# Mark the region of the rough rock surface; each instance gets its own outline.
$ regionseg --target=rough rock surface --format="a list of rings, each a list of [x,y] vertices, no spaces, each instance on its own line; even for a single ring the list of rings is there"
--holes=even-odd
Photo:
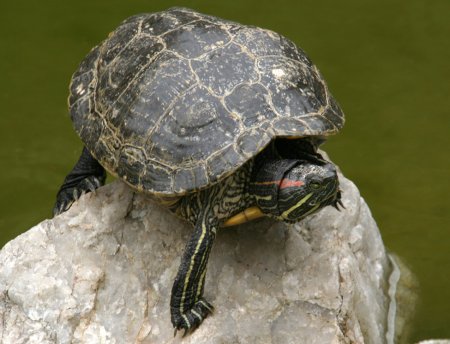
[[[182,339],[180,334],[174,339],[169,310],[170,291],[184,246],[192,229],[187,224],[140,194],[135,194],[123,183],[115,182],[81,198],[69,211],[51,220],[46,220],[7,244],[0,253],[0,343],[204,343],[269,343],[273,344],[294,343],[385,343],[389,302],[386,290],[391,267],[376,225],[367,206],[353,183],[340,175],[346,209],[340,212],[329,206],[298,224],[289,226],[266,219],[220,231],[210,258],[205,294],[217,309],[195,333]]]

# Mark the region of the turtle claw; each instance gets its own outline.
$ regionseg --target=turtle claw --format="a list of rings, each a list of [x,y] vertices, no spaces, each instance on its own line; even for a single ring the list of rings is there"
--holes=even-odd
[[[65,188],[63,186],[58,193],[56,203],[53,209],[53,215],[55,216],[60,214],[68,210],[72,205],[76,201],[82,196],[87,193],[91,192],[95,193],[97,188],[104,184],[104,179],[100,180],[97,176],[90,175],[80,181],[77,185]]]
[[[338,190],[336,197],[336,198],[332,204],[331,205],[336,209],[339,211],[341,211],[340,206],[342,209],[346,209],[346,208],[343,203],[341,199],[341,190]]]
[[[341,207],[342,209],[346,209],[346,208],[341,200],[338,200],[337,203],[337,205]]]
[[[189,331],[188,329],[184,329],[184,331],[182,335],[182,338],[184,338],[187,334]],[[175,338],[177,334],[179,330],[179,329],[175,328],[174,331],[174,336]]]
[[[92,182],[91,180],[87,178],[85,181],[87,187],[90,192],[95,193],[96,190],[99,186],[100,188],[100,183],[96,177]]]
[[[77,188],[74,188],[73,191],[72,195],[74,200],[76,201],[79,197],[79,194]]]
[[[59,204],[56,204],[53,210],[53,215],[55,216],[60,214],[66,211],[70,208],[74,201],[67,201],[67,200],[65,201],[58,205]]]
[[[182,337],[184,337],[189,334],[195,331],[201,324],[206,317],[213,312],[214,308],[209,302],[202,298],[194,304],[194,305],[190,310],[186,311],[178,316],[177,315],[173,321],[174,329],[174,336],[176,336],[178,330],[184,330]]]
[[[74,202],[69,202],[65,204],[64,205],[64,206],[62,210],[62,212],[64,212],[68,210],[72,205]]]

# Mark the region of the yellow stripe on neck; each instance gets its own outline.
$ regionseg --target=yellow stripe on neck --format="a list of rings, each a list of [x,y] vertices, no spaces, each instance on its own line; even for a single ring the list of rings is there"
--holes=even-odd
[[[281,216],[281,217],[286,219],[290,213],[294,211],[296,209],[301,206],[307,201],[310,199],[313,194],[314,193],[310,193],[302,199],[295,205],[282,213]]]

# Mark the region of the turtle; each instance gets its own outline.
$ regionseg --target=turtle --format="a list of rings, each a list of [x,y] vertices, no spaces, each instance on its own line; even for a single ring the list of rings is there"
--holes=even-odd
[[[72,122],[84,145],[80,158],[65,179],[57,194],[53,212],[55,216],[67,210],[82,194],[93,191],[105,183],[106,171],[124,181],[136,191],[146,194],[192,224],[193,232],[186,245],[172,289],[170,304],[171,321],[176,331],[193,332],[213,310],[213,306],[203,296],[208,258],[218,230],[264,216],[288,223],[294,223],[326,206],[343,207],[336,166],[322,157],[318,149],[329,135],[337,133],[344,125],[344,114],[331,94],[323,77],[304,51],[287,38],[270,30],[242,24],[197,12],[187,8],[176,7],[155,13],[138,14],[123,21],[107,38],[88,53],[72,76],[68,103]]]

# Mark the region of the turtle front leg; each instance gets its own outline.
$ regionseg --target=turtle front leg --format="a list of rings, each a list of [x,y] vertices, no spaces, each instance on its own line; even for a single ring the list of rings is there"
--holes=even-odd
[[[106,175],[105,169],[100,165],[85,147],[84,147],[81,155],[78,161],[75,165],[70,173],[66,177],[57,194],[56,201],[53,210],[53,215],[55,216],[69,209],[73,202],[75,202],[82,194],[94,191],[105,183]]]
[[[194,231],[185,249],[175,281],[173,285],[170,305],[171,311],[171,321],[176,331],[184,329],[184,335],[189,332],[195,330],[202,322],[213,310],[213,306],[203,298],[203,292],[206,273],[206,269],[210,251],[213,244],[218,226],[217,220],[214,217],[203,214],[198,219],[195,226]]]

